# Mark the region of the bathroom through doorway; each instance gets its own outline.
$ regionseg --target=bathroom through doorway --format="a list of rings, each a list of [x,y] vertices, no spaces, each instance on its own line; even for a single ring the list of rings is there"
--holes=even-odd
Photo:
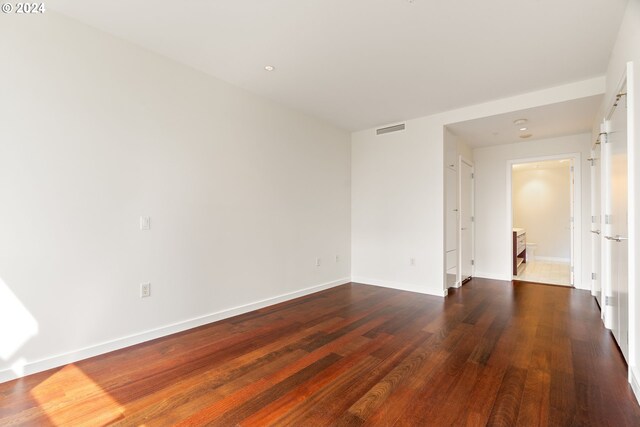
[[[554,159],[517,163],[511,164],[511,212],[512,222],[511,241],[513,249],[511,262],[514,280],[565,286],[574,286],[574,249],[573,245],[575,228],[574,213],[575,170],[573,158]]]

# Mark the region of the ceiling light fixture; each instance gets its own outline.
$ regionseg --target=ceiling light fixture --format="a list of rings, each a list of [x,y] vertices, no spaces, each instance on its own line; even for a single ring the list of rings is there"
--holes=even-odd
[[[271,65],[267,65],[263,68],[267,71],[270,72],[275,70],[275,67]]]
[[[525,131],[529,128],[525,127],[523,127],[518,130],[522,131]]]
[[[523,134],[519,136],[521,137],[520,138],[526,139],[531,137],[533,135],[531,134]]]
[[[513,124],[520,126],[518,125],[523,125],[528,122],[528,120],[524,118],[522,118],[514,120]]]

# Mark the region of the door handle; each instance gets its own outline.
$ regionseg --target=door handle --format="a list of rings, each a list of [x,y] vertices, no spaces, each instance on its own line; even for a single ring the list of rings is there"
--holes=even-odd
[[[600,235],[600,230],[591,230],[591,234],[592,233],[599,235]]]
[[[614,237],[610,236],[605,236],[604,235],[605,239],[618,242],[627,241],[628,239],[628,237],[623,237],[618,235]]]
[[[462,231],[467,230],[467,228],[463,228],[465,227],[461,228]]]

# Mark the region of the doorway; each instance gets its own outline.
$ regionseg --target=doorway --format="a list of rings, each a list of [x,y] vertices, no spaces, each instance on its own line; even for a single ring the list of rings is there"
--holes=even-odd
[[[511,162],[509,172],[510,226],[509,243],[512,248],[512,256],[509,260],[514,280],[564,286],[575,286],[576,213],[576,186],[576,154],[549,158],[525,159]]]

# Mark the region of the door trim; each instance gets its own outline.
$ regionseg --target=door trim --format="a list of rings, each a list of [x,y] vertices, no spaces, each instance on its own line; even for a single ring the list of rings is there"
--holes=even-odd
[[[459,209],[458,222],[458,259],[457,278],[458,286],[462,286],[463,279],[462,278],[462,224],[461,220],[462,208],[462,167],[463,163],[470,167],[472,175],[470,195],[471,197],[471,216],[475,217],[475,180],[473,177],[475,170],[474,162],[459,154],[458,163],[458,205]],[[470,235],[471,241],[471,259],[475,261],[475,221],[471,221],[471,226]],[[475,273],[475,265],[472,264],[470,277],[473,277]]]
[[[514,159],[507,160],[506,169],[506,201],[507,219],[504,237],[504,241],[508,248],[509,258],[504,260],[505,270],[509,272],[509,278],[512,278],[512,263],[513,255],[512,234],[513,224],[512,201],[512,169],[515,164],[538,162],[550,160],[555,160],[570,159],[571,163],[574,168],[573,175],[574,180],[573,191],[573,201],[574,205],[573,210],[574,219],[573,226],[574,231],[573,238],[571,243],[573,259],[571,263],[574,268],[573,281],[572,286],[581,289],[591,289],[590,279],[588,287],[583,286],[582,267],[582,239],[583,229],[582,218],[583,214],[582,201],[582,190],[581,153],[574,152],[569,153]]]

